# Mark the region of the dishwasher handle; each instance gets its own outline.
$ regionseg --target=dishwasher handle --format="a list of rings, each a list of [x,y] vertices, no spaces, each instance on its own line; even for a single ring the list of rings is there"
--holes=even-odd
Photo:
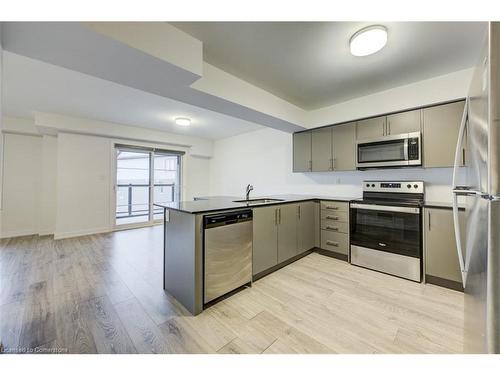
[[[222,214],[206,215],[204,216],[204,220],[203,225],[205,229],[215,228],[216,227],[229,225],[247,221],[251,221],[253,219],[253,215],[252,210],[246,210],[242,211],[232,212]]]

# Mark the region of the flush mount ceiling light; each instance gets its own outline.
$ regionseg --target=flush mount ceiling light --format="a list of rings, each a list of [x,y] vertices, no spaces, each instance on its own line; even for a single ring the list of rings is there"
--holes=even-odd
[[[188,118],[179,117],[175,119],[175,123],[180,126],[189,126],[191,124],[191,120]]]
[[[374,25],[362,29],[358,31],[351,37],[350,42],[350,50],[352,55],[357,56],[365,56],[370,55],[382,49],[386,45],[387,41],[387,30],[384,26],[378,25]]]

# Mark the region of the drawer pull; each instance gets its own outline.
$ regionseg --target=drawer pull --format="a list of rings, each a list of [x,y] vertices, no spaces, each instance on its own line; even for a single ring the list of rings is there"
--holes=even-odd
[[[337,227],[326,226],[326,229],[330,230],[337,231],[340,229]]]
[[[324,208],[332,210],[337,210],[340,208],[336,206],[327,206]]]
[[[339,217],[337,216],[326,216],[326,219],[335,220],[339,220]]]
[[[328,245],[334,246],[337,247],[339,246],[339,243],[337,242],[335,242],[327,240],[326,243]]]

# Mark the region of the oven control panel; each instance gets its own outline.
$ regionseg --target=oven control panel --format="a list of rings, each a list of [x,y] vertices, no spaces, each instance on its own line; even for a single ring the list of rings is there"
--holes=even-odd
[[[363,181],[363,192],[384,192],[407,193],[417,193],[424,194],[424,181]]]

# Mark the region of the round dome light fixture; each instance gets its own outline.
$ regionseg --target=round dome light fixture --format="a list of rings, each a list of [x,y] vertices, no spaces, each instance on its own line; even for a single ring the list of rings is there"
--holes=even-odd
[[[375,53],[382,49],[386,45],[387,41],[387,28],[383,26],[379,25],[375,25],[366,27],[358,31],[351,37],[350,42],[350,51],[352,55],[357,56],[367,56]]]
[[[175,118],[175,123],[180,126],[189,126],[191,124],[191,120],[189,118],[179,117],[177,118]]]

